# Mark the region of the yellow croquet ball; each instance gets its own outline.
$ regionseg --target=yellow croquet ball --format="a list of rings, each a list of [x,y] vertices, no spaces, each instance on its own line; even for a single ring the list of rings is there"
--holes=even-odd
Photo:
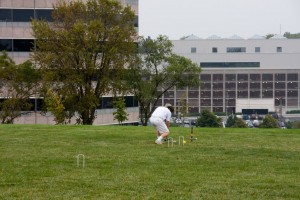
[[[183,141],[184,145],[186,142],[187,141]]]

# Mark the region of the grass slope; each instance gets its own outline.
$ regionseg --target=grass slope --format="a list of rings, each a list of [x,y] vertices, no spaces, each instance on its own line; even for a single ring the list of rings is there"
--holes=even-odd
[[[107,126],[54,126],[32,125],[0,125],[0,199],[300,199],[300,130],[264,129],[214,129],[194,128],[194,135],[199,139],[192,143],[188,141],[183,147],[175,144],[173,148],[166,144],[160,145],[154,145],[155,135],[153,127]],[[186,128],[174,128],[172,130],[172,137],[178,141],[178,137],[184,135],[188,139],[190,130]],[[85,154],[85,167],[77,167],[76,155]]]

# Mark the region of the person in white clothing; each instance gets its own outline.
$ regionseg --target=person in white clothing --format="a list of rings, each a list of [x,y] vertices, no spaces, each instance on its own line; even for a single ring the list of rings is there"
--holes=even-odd
[[[160,106],[155,109],[150,118],[150,122],[155,128],[157,132],[157,140],[154,142],[157,144],[162,144],[162,139],[170,134],[169,128],[170,126],[170,122],[173,110],[173,108],[171,104],[168,103],[164,106]]]

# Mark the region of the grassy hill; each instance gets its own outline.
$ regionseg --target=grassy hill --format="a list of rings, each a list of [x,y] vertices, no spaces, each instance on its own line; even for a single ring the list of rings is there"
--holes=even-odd
[[[153,127],[109,126],[57,126],[35,125],[0,125],[0,199],[300,199],[300,134],[298,129],[216,129],[194,128],[194,136],[199,139],[194,142],[188,141],[190,128],[171,127],[172,137],[177,141],[172,148],[166,143],[159,145],[154,144],[156,137]],[[185,136],[187,143],[183,146],[178,146],[178,136]],[[85,165],[83,168],[83,157],[79,158],[79,166],[77,166],[77,154],[83,154],[85,159]]]

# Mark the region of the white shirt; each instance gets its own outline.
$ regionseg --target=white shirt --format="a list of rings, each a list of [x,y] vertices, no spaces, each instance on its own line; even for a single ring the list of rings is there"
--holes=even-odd
[[[159,108],[158,106],[152,114],[152,117],[157,117],[162,118],[162,119],[170,122],[171,117],[171,113],[169,109],[167,107],[161,106]]]

